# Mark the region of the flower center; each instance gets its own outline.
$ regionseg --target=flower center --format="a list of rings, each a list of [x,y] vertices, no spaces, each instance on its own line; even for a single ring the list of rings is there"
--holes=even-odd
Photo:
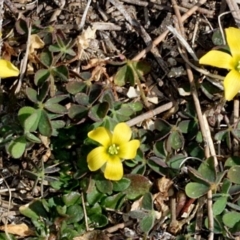
[[[238,61],[236,68],[237,71],[240,72],[240,61]]]
[[[119,151],[119,146],[115,145],[117,144],[113,144],[109,146],[108,150],[107,150],[110,155],[117,155]]]

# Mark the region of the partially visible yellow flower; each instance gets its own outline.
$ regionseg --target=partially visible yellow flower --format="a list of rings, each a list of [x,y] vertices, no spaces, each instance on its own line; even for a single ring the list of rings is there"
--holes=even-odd
[[[19,75],[19,69],[16,67],[9,61],[2,59],[0,59],[0,78],[2,78],[15,77]]]
[[[230,49],[230,54],[220,51],[216,50],[212,50],[210,51],[199,60],[199,64],[204,64],[220,68],[225,68],[223,69],[231,70],[230,71],[226,76],[223,83],[224,87],[225,94],[225,99],[228,101],[232,100],[235,96],[240,90],[240,29],[239,29],[231,27],[226,29],[225,28],[227,43]]]
[[[131,159],[135,158],[137,150],[140,145],[140,140],[130,140],[131,138],[132,132],[129,126],[125,123],[118,123],[115,127],[112,133],[104,127],[99,127],[88,133],[88,137],[97,142],[101,144],[101,146],[95,148],[88,154],[87,159],[88,166],[91,171],[96,171],[104,166],[104,174],[105,178],[111,180],[116,180],[114,181],[120,180],[123,176],[123,169],[122,160],[127,159]]]

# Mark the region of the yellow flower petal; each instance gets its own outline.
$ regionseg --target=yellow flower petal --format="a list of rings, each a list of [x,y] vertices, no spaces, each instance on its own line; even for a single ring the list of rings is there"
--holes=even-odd
[[[223,83],[225,92],[225,99],[228,101],[232,100],[240,90],[240,74],[239,72],[235,70],[231,70],[227,75],[225,78]]]
[[[131,137],[132,133],[131,128],[125,123],[120,123],[116,125],[114,129],[112,139],[112,143],[119,145],[123,144],[129,141]]]
[[[0,59],[0,78],[2,78],[15,77],[19,75],[19,69],[16,67],[9,61],[2,59]]]
[[[87,156],[87,160],[88,166],[91,171],[95,171],[99,169],[108,161],[109,161],[110,156],[106,153],[106,149],[104,147],[100,146],[92,150]]]
[[[123,159],[132,159],[136,157],[137,149],[138,149],[140,145],[140,141],[138,140],[131,140],[131,141],[126,143],[119,146],[119,151],[118,156]]]
[[[233,57],[239,59],[240,57],[240,29],[231,27],[226,29],[225,28],[226,34],[227,42],[230,49],[231,53]]]
[[[215,67],[227,69],[234,69],[236,62],[234,62],[234,58],[231,55],[224,52],[219,51],[215,50],[211,50],[202,57],[200,58],[199,63],[202,64],[209,65]]]
[[[99,127],[93,130],[88,133],[88,137],[101,144],[106,147],[108,147],[111,143],[111,138],[112,134],[104,127]]]
[[[121,161],[119,157],[115,156],[114,156],[107,162],[106,167],[104,171],[104,177],[107,179],[116,181],[120,180],[123,176],[123,166]]]

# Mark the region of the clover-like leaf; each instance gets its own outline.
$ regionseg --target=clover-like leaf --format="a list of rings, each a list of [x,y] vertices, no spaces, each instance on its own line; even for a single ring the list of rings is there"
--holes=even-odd
[[[121,67],[117,72],[114,78],[114,83],[119,86],[124,86],[128,80],[132,85],[133,85],[135,81],[134,78],[135,78],[134,73],[132,69],[132,68],[127,65],[125,65]]]
[[[64,65],[63,65],[56,67],[52,68],[52,73],[53,71],[54,75],[59,77],[61,81],[68,81],[69,75],[67,67]]]
[[[130,179],[124,178],[120,179],[122,180],[117,181],[113,181],[113,191],[115,191],[120,192],[125,190],[129,187],[131,183]]]
[[[74,104],[73,103],[68,111],[68,116],[72,119],[80,120],[85,117],[86,117],[86,116],[88,112],[88,108],[84,106]]]
[[[78,222],[83,219],[84,216],[83,209],[80,205],[74,204],[76,205],[71,205],[71,206],[67,208],[67,210],[66,214],[69,216],[67,220],[66,220],[68,224],[74,223]]]
[[[38,126],[40,117],[41,116],[41,112],[39,110],[35,110],[35,112],[30,115],[27,119],[25,119],[23,126],[25,132],[32,132],[36,130]]]
[[[144,217],[143,218],[140,222],[140,228],[143,232],[147,233],[153,228],[155,220],[155,218],[154,214],[150,214]]]
[[[101,121],[106,115],[109,109],[109,104],[106,102],[102,102],[104,103],[100,103],[93,106],[90,110],[88,114],[88,115],[92,120],[97,121]]]
[[[63,195],[62,199],[64,203],[67,207],[74,205],[80,202],[81,196],[78,192],[73,192],[75,191],[71,192],[67,194]]]
[[[38,101],[38,95],[36,90],[29,87],[29,88],[26,89],[26,94],[29,99],[30,100],[34,103],[37,103]]]
[[[40,61],[41,61],[43,65],[45,65],[46,68],[50,67],[53,63],[53,56],[51,52],[47,50],[48,51],[43,51],[40,55]]]
[[[208,191],[209,189],[210,191],[210,186],[206,184],[201,183],[191,182],[192,183],[188,183],[185,188],[186,193],[188,197],[193,198],[195,199],[200,197],[207,193]]]
[[[12,157],[16,159],[20,158],[23,154],[25,150],[27,143],[27,141],[25,137],[23,136],[19,136],[21,137],[18,137],[12,141],[9,145],[8,149]]]
[[[34,76],[34,81],[35,85],[40,86],[48,80],[50,76],[50,71],[47,69],[41,69],[37,71]]]
[[[50,137],[52,133],[52,128],[50,120],[47,114],[44,110],[41,110],[41,116],[39,120],[39,127],[38,125],[39,131],[42,135]]]
[[[158,130],[161,137],[163,138],[170,133],[170,132],[172,128],[172,126],[166,121],[161,119],[157,119],[155,122],[155,126],[156,130]]]
[[[226,207],[227,203],[227,201],[228,197],[224,196],[222,197],[220,197],[214,202],[213,207],[213,213],[214,215],[218,215],[222,213]]]
[[[171,149],[171,148],[175,150],[179,150],[179,149],[183,148],[185,141],[183,136],[180,131],[176,130],[172,130],[168,137],[167,142],[167,149]]]
[[[239,175],[240,171],[240,165],[234,165],[236,166],[232,166],[228,171],[227,175],[229,179],[232,183],[240,184],[240,179]]]
[[[82,82],[79,82],[74,81],[67,83],[66,88],[66,89],[69,93],[74,94],[81,92],[84,92],[82,91],[86,88],[86,84]]]
[[[232,228],[236,224],[239,222],[240,222],[240,216],[239,212],[233,211],[229,212],[228,212],[224,214],[222,219],[224,224],[228,227]]]
[[[153,201],[152,194],[149,192],[145,193],[143,196],[142,203],[142,207],[147,210],[153,210]]]

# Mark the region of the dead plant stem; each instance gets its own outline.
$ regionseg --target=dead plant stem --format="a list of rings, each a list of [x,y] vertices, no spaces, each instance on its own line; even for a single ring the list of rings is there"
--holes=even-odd
[[[190,67],[186,62],[185,64],[188,78],[190,83],[192,96],[194,101],[194,103],[198,118],[200,127],[205,145],[204,147],[205,151],[205,157],[209,159],[210,155],[209,143],[212,142],[212,138],[207,133],[206,135],[206,131],[208,123],[204,121],[204,120],[197,91],[196,86],[194,81],[194,77],[192,71]],[[210,233],[208,237],[208,240],[213,240],[214,238],[214,220],[213,216],[212,199],[212,190],[209,190],[207,194],[207,200],[208,216],[208,220]],[[177,20],[178,21],[175,21],[176,28],[179,29],[179,30],[183,37],[185,36],[184,27],[183,28],[183,23],[179,10],[177,6],[176,0],[171,0],[175,13]],[[184,50],[183,48],[183,55],[188,59],[185,48]],[[217,162],[215,160],[215,166],[217,166]]]

